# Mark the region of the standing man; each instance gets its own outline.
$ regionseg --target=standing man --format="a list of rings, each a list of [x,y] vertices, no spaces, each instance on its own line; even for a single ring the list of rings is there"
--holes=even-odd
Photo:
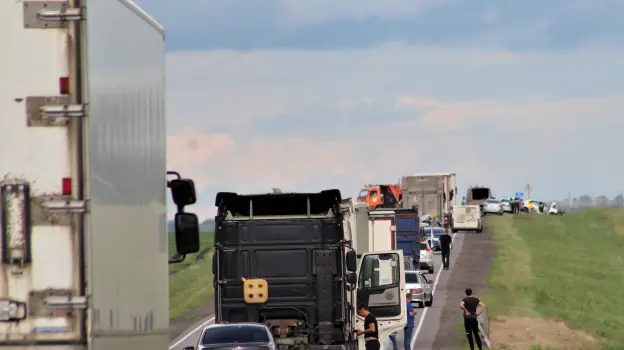
[[[444,234],[440,236],[439,240],[440,246],[443,265],[443,269],[448,270],[450,265],[450,251],[452,242],[452,238],[449,234],[448,232],[448,228],[445,228]]]
[[[410,350],[412,337],[414,329],[416,311],[415,313],[412,303],[412,294],[408,292],[406,296],[407,302],[407,321],[406,325],[404,329],[404,346],[405,350]]]
[[[364,318],[364,329],[355,331],[357,336],[364,335],[365,345],[365,350],[380,350],[380,346],[378,328],[378,323],[376,319],[370,312],[368,308],[365,304],[361,304],[358,308],[358,314]]]
[[[485,304],[471,294],[473,293],[471,288],[467,288],[465,291],[466,297],[462,299],[460,306],[464,314],[464,325],[466,334],[471,350],[474,350],[474,342],[476,342],[478,349],[482,350],[482,344],[479,332],[479,324],[477,318],[485,308]],[[474,341],[472,340],[474,335]]]

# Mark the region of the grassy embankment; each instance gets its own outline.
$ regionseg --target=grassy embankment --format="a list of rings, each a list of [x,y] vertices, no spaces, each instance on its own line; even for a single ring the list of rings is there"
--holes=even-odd
[[[169,275],[170,295],[170,318],[174,318],[209,303],[213,293],[212,256],[213,233],[200,233],[200,252],[196,254],[187,256],[183,263],[169,265],[170,277]],[[175,252],[175,238],[173,234],[169,234],[169,252]]]
[[[624,210],[598,208],[589,211],[567,214],[561,217],[534,215],[519,215],[488,218],[486,224],[495,246],[494,266],[487,281],[491,289],[482,297],[487,304],[491,322],[491,337],[496,349],[624,349],[624,275],[622,267],[624,262]]]

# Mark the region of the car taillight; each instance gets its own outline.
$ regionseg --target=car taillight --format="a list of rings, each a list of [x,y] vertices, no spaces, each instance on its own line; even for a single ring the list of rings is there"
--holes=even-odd
[[[426,248],[425,251],[427,252],[431,252],[431,249],[430,248]]]
[[[422,292],[422,289],[421,288],[418,288],[414,289],[412,293],[419,294],[423,293]]]

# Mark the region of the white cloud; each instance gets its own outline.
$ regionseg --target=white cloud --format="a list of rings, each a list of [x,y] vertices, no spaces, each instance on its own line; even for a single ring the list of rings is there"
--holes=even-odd
[[[624,101],[622,53],[597,48],[575,52],[520,54],[498,51],[417,48],[396,44],[362,51],[316,52],[279,50],[246,53],[218,52],[177,52],[168,56],[170,89],[169,93],[170,141],[169,152],[170,164],[185,170],[185,176],[194,176],[201,186],[210,185],[221,190],[244,192],[269,191],[273,186],[291,190],[316,190],[332,187],[340,188],[348,196],[354,195],[362,184],[373,182],[393,182],[406,173],[442,171],[457,171],[461,186],[474,182],[491,184],[501,196],[521,189],[531,181],[536,195],[561,197],[569,191],[583,191],[592,194],[607,194],[616,189],[623,166],[612,161],[624,144],[617,132],[624,127]],[[282,119],[267,126],[263,122],[282,114]],[[202,205],[210,206],[213,198],[207,198]],[[193,131],[179,131],[190,127]]]

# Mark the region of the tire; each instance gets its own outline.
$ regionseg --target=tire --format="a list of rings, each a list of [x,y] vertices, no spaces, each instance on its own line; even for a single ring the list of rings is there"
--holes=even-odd
[[[479,229],[475,232],[479,233],[482,233],[482,229]]]
[[[425,302],[425,306],[427,307],[431,307],[433,303],[433,295],[431,295],[430,298],[431,299],[427,302]]]
[[[457,233],[458,231],[459,230],[453,229],[452,228],[452,233]]]
[[[428,273],[430,274],[434,274],[434,268],[429,268]]]

